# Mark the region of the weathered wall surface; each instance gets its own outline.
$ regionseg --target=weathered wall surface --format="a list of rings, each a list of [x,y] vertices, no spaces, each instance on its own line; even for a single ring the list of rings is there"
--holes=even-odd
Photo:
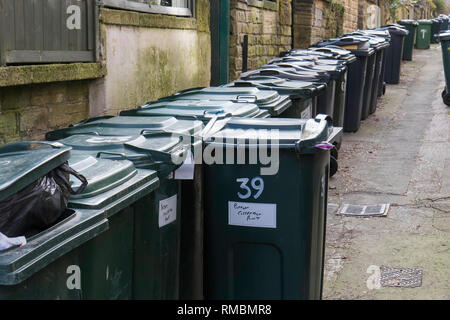
[[[49,84],[40,84],[2,88],[0,92],[0,144],[23,140],[25,139],[38,140],[42,139],[49,128],[55,128],[68,125],[86,119],[89,113],[88,98],[88,81],[76,81],[72,82],[64,82]]]
[[[344,13],[345,9],[343,4],[338,2],[325,0],[294,0],[294,27],[293,31],[294,35],[294,48],[306,48],[310,45],[323,39],[335,37],[342,34],[344,23]]]
[[[272,58],[278,56],[280,52],[291,49],[292,45],[292,21],[291,0],[278,0],[275,2],[259,0],[230,0],[230,72],[229,76],[231,81],[237,79],[241,73],[243,64],[242,55],[242,46],[244,35],[248,35],[248,69],[254,69],[259,67]]]
[[[305,48],[323,39],[330,38],[359,29],[366,29],[373,28],[390,23],[394,23],[401,19],[419,19],[430,18],[433,14],[429,4],[425,1],[414,6],[405,7],[399,8],[394,11],[389,8],[389,4],[387,0],[293,0],[294,19],[293,20],[293,36],[294,48]]]
[[[122,110],[134,108],[147,102],[192,87],[209,85],[210,77],[210,60],[211,52],[209,22],[209,1],[202,0],[197,2],[197,19],[175,17],[107,9],[101,9],[101,23],[103,50],[103,56],[108,72],[105,78],[97,81],[91,85],[90,102],[91,106],[90,115],[95,116],[106,114],[116,115]]]
[[[0,144],[24,140],[42,140],[46,132],[73,124],[92,116],[117,113],[122,110],[136,107],[148,101],[191,87],[208,85],[210,78],[210,55],[209,0],[196,0],[196,18],[183,18],[166,15],[140,13],[121,10],[101,9],[100,37],[102,46],[100,63],[0,67]]]

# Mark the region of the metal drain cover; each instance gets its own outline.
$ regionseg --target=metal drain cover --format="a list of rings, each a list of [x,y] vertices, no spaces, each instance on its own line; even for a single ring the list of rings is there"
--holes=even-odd
[[[342,208],[335,213],[341,215],[358,216],[387,216],[387,213],[389,209],[390,204],[367,205],[361,205],[345,204],[341,207]]]
[[[422,277],[423,273],[422,269],[416,268],[394,268],[385,266],[381,266],[381,277],[380,282],[383,287],[407,287],[411,288],[416,287],[420,287],[422,284]]]

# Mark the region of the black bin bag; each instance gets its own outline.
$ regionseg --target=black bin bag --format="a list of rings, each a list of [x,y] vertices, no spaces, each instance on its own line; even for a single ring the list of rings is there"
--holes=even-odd
[[[24,236],[28,238],[46,229],[54,224],[64,218],[67,213],[67,206],[69,198],[71,194],[79,194],[87,187],[87,179],[71,168],[66,162],[52,170],[48,173],[21,190],[0,201],[0,232],[9,237],[15,237]],[[75,191],[71,188],[70,181],[71,174],[82,182],[81,186]]]

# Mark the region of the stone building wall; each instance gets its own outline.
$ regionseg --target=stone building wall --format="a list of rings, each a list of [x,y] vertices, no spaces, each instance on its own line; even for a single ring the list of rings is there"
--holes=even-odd
[[[338,2],[331,2],[328,0],[294,0],[294,27],[293,31],[294,43],[294,48],[306,48],[310,45],[323,39],[335,37],[342,34],[344,21],[344,5]]]
[[[292,19],[291,0],[278,0],[274,1],[260,0],[230,0],[230,48],[229,77],[230,81],[237,79],[242,72],[243,66],[243,45],[244,36],[248,34],[248,57],[247,64],[248,70],[255,69],[261,66],[271,59],[278,56],[280,52],[291,49],[292,47]]]
[[[108,114],[115,115],[122,110],[136,107],[148,101],[192,87],[209,85],[210,75],[211,45],[209,23],[209,0],[197,0],[195,16],[186,18],[169,15],[100,8],[100,60],[95,63],[81,63],[9,66],[0,67],[0,145],[7,143],[25,140],[42,140],[46,132],[73,124],[90,117]]]

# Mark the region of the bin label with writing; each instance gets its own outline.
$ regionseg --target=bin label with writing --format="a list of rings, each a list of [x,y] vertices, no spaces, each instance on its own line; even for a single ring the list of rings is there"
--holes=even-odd
[[[275,204],[256,203],[238,202],[229,201],[229,225],[242,226],[252,227],[271,228],[276,228],[276,217],[277,205]]]
[[[171,197],[160,201],[159,204],[159,226],[160,228],[173,222],[176,221],[177,209],[177,195],[175,195]]]

